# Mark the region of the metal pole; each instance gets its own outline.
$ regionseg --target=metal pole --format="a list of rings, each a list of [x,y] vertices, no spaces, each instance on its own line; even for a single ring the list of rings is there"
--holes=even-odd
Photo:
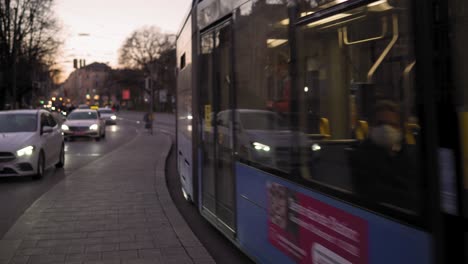
[[[151,116],[153,114],[154,104],[154,95],[153,82],[151,78],[150,78],[149,82],[150,90],[150,97],[151,95],[150,102],[150,112]]]
[[[151,104],[150,114],[149,118],[151,123],[150,126],[151,126],[150,130],[151,136],[153,133],[153,117],[154,101],[154,95],[153,82],[151,77],[150,79],[150,86],[149,84],[151,91],[151,95],[150,106]]]
[[[12,109],[17,109],[17,75],[17,47],[18,49],[16,37],[17,32],[14,32],[13,44],[12,61],[13,62],[12,67],[12,73],[11,80],[13,101],[12,102]],[[15,13],[14,16],[14,23],[17,23],[18,8],[14,8]]]

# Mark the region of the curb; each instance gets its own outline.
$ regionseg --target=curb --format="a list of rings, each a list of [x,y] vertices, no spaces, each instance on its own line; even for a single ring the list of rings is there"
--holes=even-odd
[[[164,136],[169,143],[169,147],[164,150],[165,159],[159,161],[156,165],[155,171],[156,177],[155,187],[157,195],[164,212],[170,223],[180,242],[187,252],[187,253],[192,259],[193,263],[216,263],[212,257],[194,234],[176,207],[170,195],[167,184],[166,175],[166,166],[168,157],[173,145],[172,139],[167,135],[160,134]]]

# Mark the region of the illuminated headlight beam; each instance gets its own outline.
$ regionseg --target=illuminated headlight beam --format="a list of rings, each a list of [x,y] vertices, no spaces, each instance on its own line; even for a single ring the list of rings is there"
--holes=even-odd
[[[26,147],[21,149],[16,152],[17,156],[19,157],[26,156],[24,155],[28,156],[32,155],[34,150],[34,146],[28,146]]]
[[[266,152],[269,152],[271,150],[270,146],[257,142],[253,142],[252,144],[256,150],[262,150]]]

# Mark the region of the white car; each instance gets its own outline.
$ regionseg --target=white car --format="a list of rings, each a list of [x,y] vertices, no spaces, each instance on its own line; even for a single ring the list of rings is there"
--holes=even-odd
[[[115,114],[112,110],[113,109],[107,108],[99,108],[98,111],[100,113],[101,117],[105,122],[106,126],[107,124],[111,124],[115,125],[116,123],[117,118]]]
[[[98,111],[89,109],[77,109],[72,112],[68,115],[67,120],[63,123],[61,127],[65,137],[65,139],[71,139],[75,137],[89,137],[93,138],[97,141],[106,136],[106,129],[105,124]]]
[[[81,109],[90,109],[90,106],[85,104],[81,104],[76,108]]]
[[[15,176],[32,176],[36,178],[40,178],[44,175],[44,171],[48,168],[55,165],[58,168],[63,167],[65,162],[64,147],[64,139],[62,133],[58,124],[49,112],[42,110],[17,110],[13,111],[0,111],[0,177]]]
[[[312,151],[311,147],[312,145],[306,134],[302,132],[290,129],[285,119],[275,112],[265,110],[247,109],[236,109],[234,114],[237,137],[237,143],[239,147],[239,156],[247,160],[288,172],[292,169],[300,165],[300,161],[301,155],[309,156]],[[226,149],[230,149],[233,144],[231,134],[230,120],[232,114],[232,110],[226,110],[218,113],[216,119],[219,135],[217,144],[222,148]]]

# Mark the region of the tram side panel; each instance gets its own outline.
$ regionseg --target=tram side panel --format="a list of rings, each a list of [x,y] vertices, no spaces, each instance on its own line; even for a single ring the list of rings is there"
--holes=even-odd
[[[309,190],[285,180],[241,163],[237,163],[237,205],[238,237],[241,247],[250,255],[255,257],[261,263],[409,263],[432,263],[431,254],[431,235],[425,232],[399,223]]]
[[[187,199],[193,200],[193,185],[192,164],[193,160],[192,153],[192,132],[193,128],[192,93],[192,49],[191,44],[192,31],[191,16],[189,16],[177,39],[177,54],[178,66],[177,89],[177,147],[177,168],[179,173],[183,195]]]

